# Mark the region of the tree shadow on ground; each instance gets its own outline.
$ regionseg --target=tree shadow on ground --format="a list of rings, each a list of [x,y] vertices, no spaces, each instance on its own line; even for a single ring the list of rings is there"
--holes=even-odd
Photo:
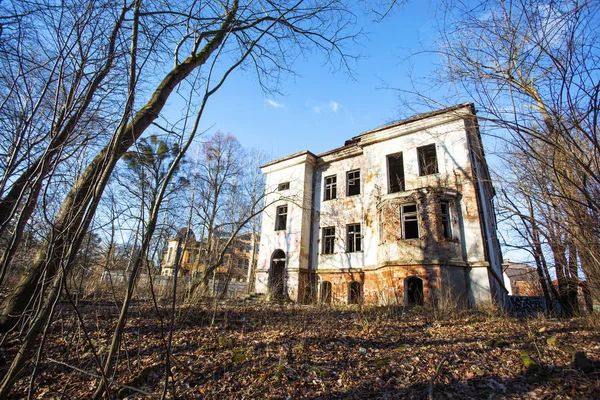
[[[521,374],[508,378],[495,375],[484,375],[465,380],[453,375],[449,372],[442,371],[433,387],[433,399],[493,399],[516,398],[555,398],[558,389],[567,396],[576,396],[580,398],[600,398],[600,382],[598,374],[586,374],[568,367],[543,368],[541,372],[535,375],[525,375]],[[319,395],[304,397],[310,399],[426,399],[429,395],[429,382],[407,383],[408,379],[403,381],[401,377],[393,377],[385,381],[377,381],[370,384],[361,384],[357,386],[352,386],[347,389],[329,392],[325,395]]]

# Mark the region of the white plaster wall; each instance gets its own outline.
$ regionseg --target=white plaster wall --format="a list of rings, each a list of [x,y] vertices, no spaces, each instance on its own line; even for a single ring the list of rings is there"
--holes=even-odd
[[[368,255],[374,252],[376,258],[376,243],[372,239],[372,231],[368,228],[367,213],[371,208],[370,197],[364,193],[364,177],[365,169],[362,156],[354,156],[318,168],[315,174],[315,224],[318,228],[313,231],[313,247],[318,254],[317,264],[319,269],[341,269],[362,268],[369,263]],[[347,224],[361,223],[362,245],[362,252],[346,253],[346,246]],[[361,170],[361,194],[352,196],[346,196],[346,171]],[[336,237],[334,247],[334,254],[322,254],[322,227],[335,227]],[[337,180],[337,198],[323,202],[325,178],[336,174]],[[377,263],[375,258],[373,264]]]
[[[317,169],[315,177],[316,181],[315,206],[317,213],[315,221],[318,225],[313,231],[313,246],[319,254],[315,260],[319,269],[338,269],[361,268],[365,266],[376,266],[378,262],[377,251],[379,240],[379,225],[376,219],[378,198],[388,193],[387,155],[403,152],[406,191],[431,186],[442,186],[452,188],[462,192],[468,186],[472,190],[463,192],[462,200],[458,202],[453,227],[459,234],[466,260],[471,262],[484,261],[484,253],[475,197],[465,202],[465,196],[475,196],[474,187],[470,180],[471,169],[464,123],[460,120],[367,145],[362,150],[363,154],[332,162]],[[438,174],[420,177],[418,169],[417,147],[436,143],[436,151],[438,162]],[[355,222],[362,222],[363,251],[359,253],[346,253],[346,225]],[[322,255],[321,227],[336,226],[336,237],[334,255]],[[361,169],[361,195],[346,197],[346,171]],[[337,178],[337,198],[333,200],[323,201],[324,178],[335,174]],[[397,127],[385,131],[392,134]]]
[[[298,288],[298,279],[297,274],[299,269],[306,269],[308,265],[308,233],[310,226],[311,197],[310,192],[312,184],[312,167],[305,154],[266,168],[262,171],[266,174],[266,186],[265,209],[263,213],[257,268],[256,291],[260,293],[267,293],[268,275],[272,255],[275,250],[280,249],[286,253],[286,280],[285,287],[288,294],[293,298]],[[288,210],[286,230],[275,231],[276,207],[287,204]],[[278,184],[289,181],[289,190],[278,191]]]
[[[492,298],[490,291],[490,279],[488,269],[487,267],[473,267],[468,270],[468,275],[467,280],[470,290],[470,299],[473,305],[477,306],[487,304],[491,302]]]
[[[164,254],[163,263],[161,269],[161,275],[166,276],[172,276],[174,272],[174,265],[178,240],[168,240],[167,250]],[[168,257],[170,253],[170,258]]]
[[[365,148],[365,163],[373,166],[372,170],[376,172],[371,180],[366,182],[366,192],[375,192],[375,184],[382,188],[382,194],[387,194],[388,190],[387,161],[386,155],[402,152],[404,161],[406,190],[410,190],[430,186],[443,186],[455,189],[463,194],[462,199],[458,204],[458,213],[462,218],[461,242],[464,244],[467,261],[483,261],[484,255],[481,239],[481,231],[478,219],[478,212],[474,197],[472,202],[465,202],[465,197],[469,193],[463,189],[472,184],[470,180],[471,170],[465,128],[463,121],[459,120],[402,136],[372,145]],[[435,143],[438,162],[438,174],[419,177],[417,153],[417,147]]]
[[[477,173],[481,182],[478,186],[479,194],[481,198],[481,212],[485,221],[486,235],[489,239],[489,244],[488,248],[491,268],[495,270],[499,284],[505,286],[502,281],[502,257],[500,248],[496,238],[496,233],[497,227],[493,203],[493,188],[489,180],[489,174],[487,173],[485,164],[477,157],[475,157],[475,165],[477,169]],[[475,146],[479,146],[479,138],[473,135],[471,140],[473,141]]]
[[[507,295],[512,295],[512,289],[510,281],[510,279],[506,273],[503,273],[503,277],[504,287],[505,287],[507,291]]]

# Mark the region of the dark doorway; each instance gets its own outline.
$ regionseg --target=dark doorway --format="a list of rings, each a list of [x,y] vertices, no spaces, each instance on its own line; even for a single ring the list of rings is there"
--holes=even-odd
[[[348,300],[348,304],[358,304],[361,302],[362,298],[362,286],[360,282],[353,281],[348,285],[349,295]]]
[[[424,294],[423,293],[423,282],[420,278],[414,277],[410,277],[405,280],[405,284],[406,302],[407,305],[423,305]]]
[[[329,282],[325,281],[321,283],[321,288],[320,299],[321,303],[327,304],[331,304],[332,296],[332,286],[331,282]]]
[[[271,267],[270,267],[268,284],[269,288],[269,297],[271,300],[280,301],[284,299],[285,295],[285,288],[284,284],[285,276],[284,277],[286,259],[285,258],[285,254],[282,250],[278,249],[273,254],[271,260]]]

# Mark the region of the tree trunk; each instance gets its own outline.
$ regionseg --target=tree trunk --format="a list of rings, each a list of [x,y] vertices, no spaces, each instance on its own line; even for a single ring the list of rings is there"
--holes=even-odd
[[[39,278],[45,269],[50,277],[55,275],[59,264],[64,257],[65,244],[75,244],[74,251],[78,249],[83,233],[85,233],[97,206],[100,197],[118,160],[141,135],[145,130],[158,116],[175,87],[206,61],[221,44],[226,36],[227,29],[236,11],[235,6],[229,12],[218,34],[206,44],[201,52],[191,55],[167,74],[144,107],[135,115],[133,119],[94,159],[74,184],[64,201],[54,223],[54,232],[59,232],[51,241],[47,241],[38,252],[33,263],[21,280],[0,306],[0,333],[5,333],[13,327],[27,307],[30,297],[35,293]]]

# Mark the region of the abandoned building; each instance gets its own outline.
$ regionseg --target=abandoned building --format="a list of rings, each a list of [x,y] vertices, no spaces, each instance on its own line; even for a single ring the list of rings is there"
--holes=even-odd
[[[205,271],[209,253],[217,254],[229,239],[229,235],[215,235],[211,240],[213,246],[209,246],[206,239],[197,240],[193,231],[186,228],[181,228],[174,237],[168,240],[161,262],[161,276],[173,276],[175,267],[177,250],[180,249],[179,272],[183,275],[191,273],[201,273]],[[250,267],[257,263],[259,237],[250,233],[243,233],[233,239],[226,251],[222,263],[215,269],[215,279],[239,282],[246,282],[252,270]]]
[[[527,264],[513,262],[506,260],[503,264],[503,268],[504,282],[509,296],[543,296],[543,294],[538,275],[537,270],[533,267]]]
[[[266,196],[256,277],[256,292],[268,294],[270,298],[283,298],[301,302],[319,301],[329,303],[432,304],[449,301],[455,304],[476,306],[491,302],[504,303],[506,293],[502,273],[502,257],[496,234],[496,222],[492,199],[495,195],[485,158],[473,104],[464,104],[420,115],[366,132],[347,140],[344,146],[318,155],[304,151],[270,162],[261,168],[266,177]]]

